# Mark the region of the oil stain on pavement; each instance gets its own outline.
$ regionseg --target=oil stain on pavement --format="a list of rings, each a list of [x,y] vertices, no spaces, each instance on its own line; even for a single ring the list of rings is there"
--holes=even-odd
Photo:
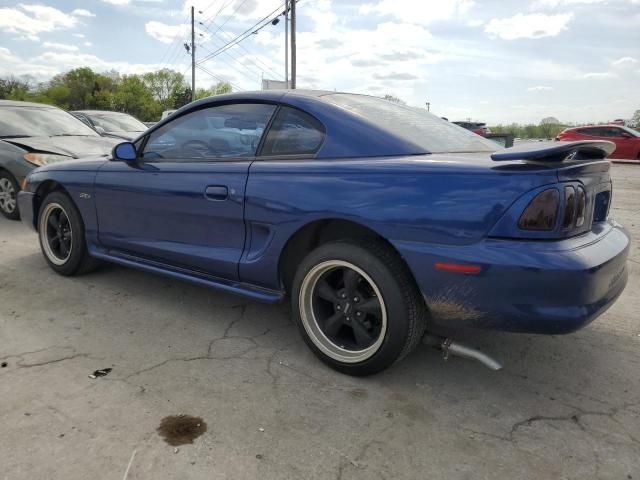
[[[160,425],[157,429],[158,434],[171,446],[178,446],[188,444],[193,444],[193,440],[203,434],[207,431],[207,425],[202,418],[182,414],[180,415],[168,416],[162,419]]]

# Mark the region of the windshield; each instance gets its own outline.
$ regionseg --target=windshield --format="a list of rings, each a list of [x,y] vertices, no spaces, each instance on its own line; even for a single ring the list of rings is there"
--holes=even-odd
[[[359,115],[376,125],[389,131],[395,135],[413,143],[432,153],[494,152],[501,148],[497,144],[459,126],[442,119],[423,109],[411,107],[388,101],[380,98],[362,95],[346,94],[328,94],[322,98]]]
[[[46,107],[16,106],[0,107],[0,138],[7,137],[61,136],[100,136],[82,122],[65,111],[56,108]]]
[[[640,137],[640,132],[633,129],[629,127],[623,126],[619,127],[623,129],[623,130],[636,137]]]
[[[148,128],[144,124],[128,114],[118,113],[111,113],[89,114],[84,114],[90,117],[94,124],[103,128],[107,132],[139,132],[144,131]]]

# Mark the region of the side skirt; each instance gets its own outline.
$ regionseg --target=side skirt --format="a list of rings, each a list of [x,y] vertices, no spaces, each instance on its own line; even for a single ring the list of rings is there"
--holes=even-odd
[[[248,297],[259,301],[273,304],[281,302],[284,298],[283,292],[265,289],[241,282],[233,282],[199,272],[177,267],[115,251],[107,251],[89,246],[90,255],[96,258],[110,262],[170,277]]]

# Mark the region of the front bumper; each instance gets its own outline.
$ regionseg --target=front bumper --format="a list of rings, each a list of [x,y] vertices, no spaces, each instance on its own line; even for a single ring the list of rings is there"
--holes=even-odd
[[[34,229],[36,228],[34,214],[34,205],[35,195],[34,193],[22,190],[18,194],[18,199],[17,197],[19,211],[20,213],[21,219],[25,224]]]
[[[524,241],[500,239],[488,239],[476,244],[464,246],[429,245],[404,242],[393,242],[411,268],[431,314],[433,324],[451,327],[462,326],[518,332],[550,334],[570,333],[586,325],[603,313],[624,290],[628,276],[626,263],[630,241],[626,232],[619,224],[606,222],[598,225],[585,235],[559,241]],[[435,262],[444,262],[481,265],[481,271],[476,274],[439,271],[434,268]]]

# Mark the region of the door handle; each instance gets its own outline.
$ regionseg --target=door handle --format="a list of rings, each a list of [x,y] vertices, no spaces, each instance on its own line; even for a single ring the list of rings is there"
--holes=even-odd
[[[205,198],[212,200],[226,200],[228,197],[228,188],[225,186],[207,186],[205,190]]]

